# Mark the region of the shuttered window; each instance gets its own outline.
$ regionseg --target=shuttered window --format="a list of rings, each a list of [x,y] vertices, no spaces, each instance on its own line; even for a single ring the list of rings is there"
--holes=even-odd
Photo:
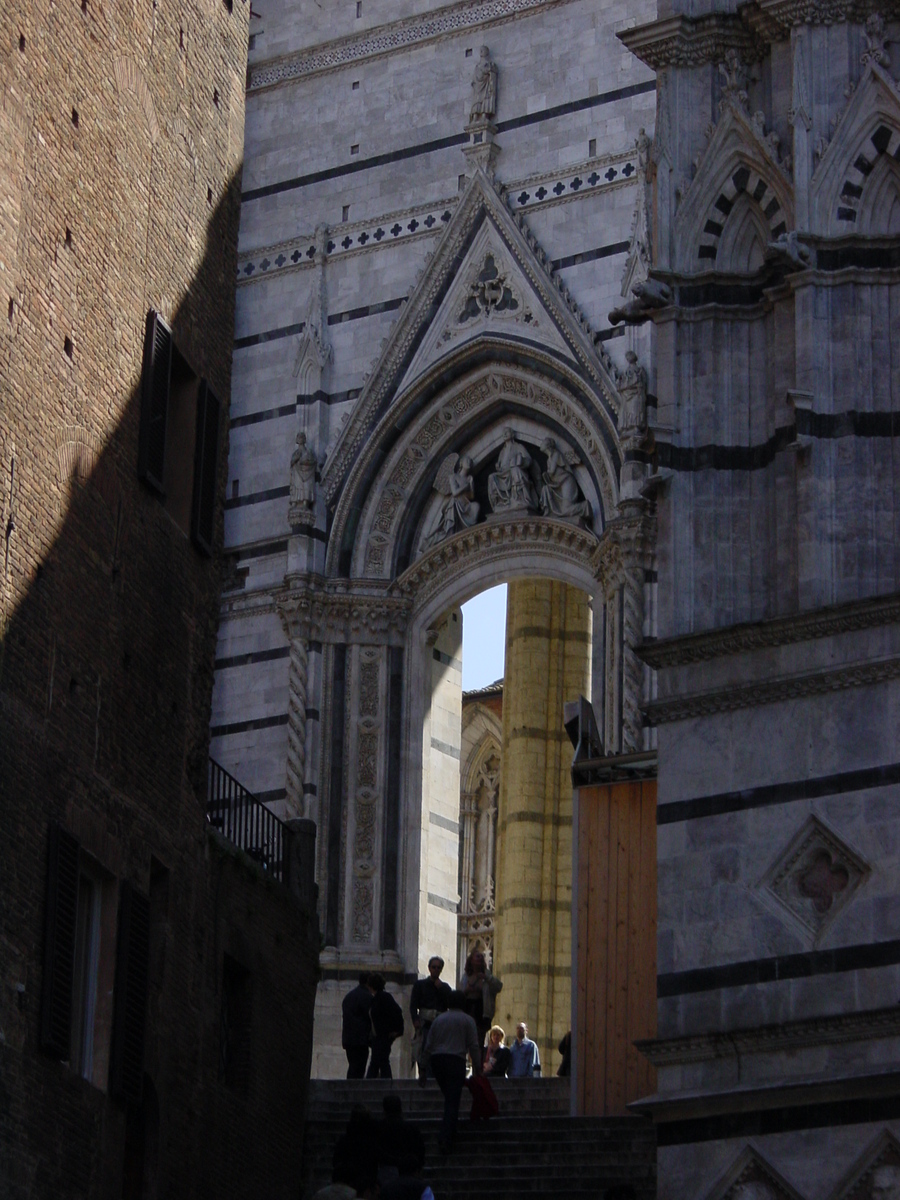
[[[160,495],[164,495],[166,443],[172,357],[172,332],[156,312],[151,311],[148,315],[145,342],[142,379],[140,438],[138,476]]]
[[[144,1068],[144,1054],[149,958],[149,899],[134,889],[128,881],[122,881],[120,893],[113,1027],[110,1069],[110,1091],[118,1099],[135,1103],[141,1102]]]
[[[79,845],[76,839],[55,822],[50,825],[48,878],[46,906],[45,942],[41,1019],[41,1047],[47,1053],[60,1060],[69,1059],[71,1025],[79,876]]]
[[[198,391],[191,532],[194,542],[204,553],[211,556],[213,551],[218,455],[220,404],[206,380],[202,380]]]

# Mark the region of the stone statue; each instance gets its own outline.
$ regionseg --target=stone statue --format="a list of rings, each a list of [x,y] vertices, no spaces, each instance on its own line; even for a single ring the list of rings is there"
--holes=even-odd
[[[447,498],[425,531],[422,542],[422,551],[427,550],[459,530],[476,524],[480,514],[480,506],[474,499],[473,463],[470,457],[450,454],[443,462],[435,480],[434,489]]]
[[[497,82],[497,65],[491,61],[489,48],[482,45],[471,86],[472,92],[469,116],[470,123],[483,119],[489,120],[496,114]]]
[[[543,473],[543,485],[540,496],[541,514],[575,522],[585,528],[589,527],[592,515],[591,504],[580,496],[580,490],[572,468],[578,461],[574,454],[569,456],[557,446],[553,438],[547,437],[540,448],[547,456],[547,468]]]
[[[306,433],[301,430],[297,435],[295,448],[291,458],[290,497],[290,505],[289,518],[291,523],[311,524],[314,520],[315,512],[316,478],[317,462],[316,455],[308,445]]]
[[[504,443],[497,460],[495,471],[488,478],[488,493],[493,513],[537,510],[538,505],[537,495],[529,473],[532,460],[525,447],[516,441],[513,429],[508,426],[504,432]]]
[[[627,365],[620,377],[619,389],[622,399],[621,430],[643,430],[646,426],[646,401],[647,395],[646,374],[633,350],[627,350],[626,355]]]
[[[644,127],[640,127],[635,143],[637,158],[637,170],[646,174],[649,168],[652,145],[652,139],[647,135]]]

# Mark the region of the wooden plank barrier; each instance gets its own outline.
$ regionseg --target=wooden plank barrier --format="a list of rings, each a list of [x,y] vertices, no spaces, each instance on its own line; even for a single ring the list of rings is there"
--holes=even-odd
[[[657,930],[656,779],[577,786],[574,793],[573,968],[573,1109],[579,1115],[605,1116],[626,1114],[628,1103],[656,1091],[656,1071],[636,1049],[633,1042],[656,1035],[656,942]]]

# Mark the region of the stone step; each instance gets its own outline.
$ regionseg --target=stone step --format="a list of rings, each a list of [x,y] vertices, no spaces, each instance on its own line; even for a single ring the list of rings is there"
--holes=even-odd
[[[422,1089],[414,1080],[331,1081],[311,1080],[307,1112],[312,1120],[335,1114],[348,1114],[354,1104],[363,1104],[377,1115],[381,1114],[383,1097],[391,1092],[400,1096],[405,1116],[416,1117],[442,1112],[443,1098],[437,1085],[432,1080]],[[570,1110],[570,1093],[569,1080],[550,1078],[530,1080],[497,1080],[492,1083],[501,1111],[511,1107],[522,1113],[532,1112],[544,1115],[559,1114],[567,1115]],[[460,1113],[467,1115],[471,1105],[471,1095],[464,1089]]]
[[[382,1114],[382,1098],[389,1093],[400,1095],[405,1115],[420,1127],[426,1143],[425,1175],[438,1200],[511,1200],[524,1196],[534,1200],[564,1195],[575,1200],[599,1200],[613,1187],[630,1187],[636,1200],[654,1200],[656,1188],[655,1131],[650,1123],[635,1117],[600,1118],[568,1116],[570,1088],[568,1079],[492,1080],[501,1113],[486,1123],[471,1124],[467,1118],[472,1101],[464,1090],[456,1144],[450,1155],[441,1155],[437,1147],[443,1098],[433,1081],[422,1090],[414,1080],[332,1081],[315,1080],[311,1084],[305,1139],[303,1196],[306,1200],[329,1182],[335,1144],[344,1131],[353,1104],[363,1104],[376,1118]]]

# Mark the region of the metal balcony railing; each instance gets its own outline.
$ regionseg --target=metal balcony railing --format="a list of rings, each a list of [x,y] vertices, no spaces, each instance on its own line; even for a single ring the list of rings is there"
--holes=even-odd
[[[275,879],[283,883],[288,882],[285,858],[288,842],[288,833],[286,825],[220,765],[210,758],[208,779],[207,820],[211,825],[258,863]]]

